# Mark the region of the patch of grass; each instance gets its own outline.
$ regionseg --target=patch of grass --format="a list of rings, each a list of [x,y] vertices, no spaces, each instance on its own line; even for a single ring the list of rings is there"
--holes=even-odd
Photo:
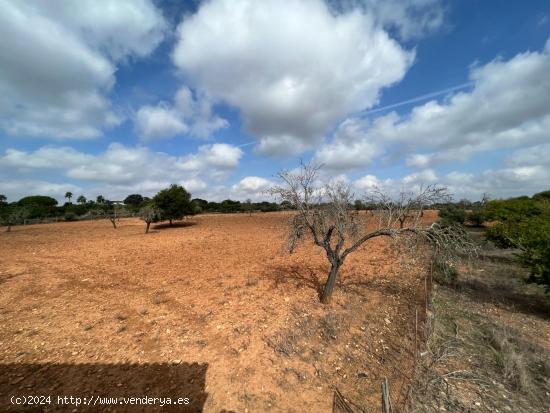
[[[517,342],[514,338],[514,334],[509,329],[498,327],[494,327],[487,330],[487,342],[494,355],[495,362],[505,380],[512,385],[514,389],[529,393],[533,391],[533,379],[529,367],[529,362],[525,347],[522,349],[517,347]]]

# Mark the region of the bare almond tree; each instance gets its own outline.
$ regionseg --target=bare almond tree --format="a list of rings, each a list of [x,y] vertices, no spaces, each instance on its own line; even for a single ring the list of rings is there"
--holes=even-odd
[[[459,228],[443,227],[437,224],[423,225],[422,218],[423,210],[430,205],[450,198],[445,188],[437,186],[422,187],[417,194],[402,192],[395,197],[390,196],[380,189],[375,189],[368,199],[379,207],[376,211],[361,219],[354,212],[352,207],[354,196],[349,185],[341,183],[331,184],[319,184],[318,179],[320,167],[308,164],[302,164],[297,172],[281,171],[278,175],[283,184],[270,189],[270,193],[292,204],[298,212],[291,218],[288,248],[291,254],[301,241],[309,235],[313,240],[314,244],[324,249],[330,265],[330,270],[321,297],[321,302],[329,303],[341,268],[349,254],[354,252],[371,239],[384,236],[417,244],[424,242],[431,245],[434,254],[447,262],[456,259],[460,253],[469,254],[474,251],[473,243],[469,242],[463,230]]]
[[[145,235],[149,232],[150,225],[160,220],[161,213],[156,206],[152,204],[148,204],[141,208],[139,214],[140,218],[146,223]]]

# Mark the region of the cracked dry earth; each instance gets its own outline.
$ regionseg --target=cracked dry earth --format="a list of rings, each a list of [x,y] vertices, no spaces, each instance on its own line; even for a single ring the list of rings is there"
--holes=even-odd
[[[188,397],[191,403],[184,406],[80,406],[73,411],[88,411],[323,412],[332,411],[335,387],[357,411],[380,411],[380,383],[386,376],[392,384],[392,395],[396,403],[405,397],[409,381],[414,337],[415,307],[422,305],[425,268],[422,263],[400,259],[389,240],[375,239],[347,259],[331,305],[320,305],[317,294],[329,270],[326,259],[319,249],[307,242],[292,256],[282,250],[289,213],[252,214],[200,215],[171,227],[157,224],[147,236],[142,221],[124,218],[116,230],[105,220],[14,227],[11,233],[0,233],[0,411],[67,411],[67,406],[50,405],[19,407],[9,404],[10,395],[70,395],[89,398],[112,396]]]

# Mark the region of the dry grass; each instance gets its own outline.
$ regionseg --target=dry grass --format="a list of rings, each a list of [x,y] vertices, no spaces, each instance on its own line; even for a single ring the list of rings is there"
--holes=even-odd
[[[431,334],[422,355],[416,381],[412,391],[411,412],[449,412],[478,411],[484,412],[507,411],[531,413],[550,410],[550,340],[550,321],[543,305],[531,306],[547,300],[541,290],[524,285],[519,279],[523,271],[508,257],[502,261],[494,257],[479,260],[473,268],[462,270],[454,286],[439,286],[434,289],[433,305],[434,318],[430,326]]]

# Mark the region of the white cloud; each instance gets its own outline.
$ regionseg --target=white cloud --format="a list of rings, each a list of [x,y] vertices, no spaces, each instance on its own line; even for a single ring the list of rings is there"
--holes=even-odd
[[[374,15],[378,23],[384,27],[396,30],[401,38],[405,40],[417,39],[433,32],[439,29],[443,26],[445,18],[446,10],[441,0],[349,0],[341,2],[337,1],[335,6],[337,9],[359,7]]]
[[[396,157],[417,149],[421,152],[407,156],[407,165],[425,168],[435,163],[453,160],[465,160],[477,153],[510,147],[531,145],[547,141],[550,128],[550,41],[542,52],[530,52],[522,53],[507,61],[497,59],[483,66],[474,67],[471,71],[470,77],[474,84],[473,90],[469,92],[460,92],[442,102],[431,101],[413,109],[409,115],[400,117],[395,112],[376,118],[372,122],[364,121],[362,134],[358,133],[355,143],[368,142],[390,148]]]
[[[434,154],[429,153],[431,154],[413,154],[406,157],[406,161],[405,162],[407,166],[411,167],[424,168],[431,164],[434,156]]]
[[[236,191],[253,192],[264,191],[268,189],[269,187],[273,185],[272,182],[264,178],[260,177],[252,176],[244,178],[237,184],[233,185],[232,189]]]
[[[243,152],[238,148],[228,144],[215,144],[201,146],[196,153],[178,157],[158,152],[154,152],[144,146],[131,147],[116,143],[111,143],[105,152],[95,155],[86,154],[67,147],[43,147],[31,153],[8,148],[4,156],[0,157],[0,171],[8,171],[12,173],[15,168],[21,175],[27,174],[31,177],[27,181],[38,181],[34,176],[43,174],[45,170],[60,171],[68,178],[94,185],[87,193],[108,195],[116,199],[131,193],[142,191],[146,195],[152,195],[162,188],[174,183],[184,185],[190,192],[207,190],[211,181],[220,181],[226,179],[238,166]],[[16,184],[12,185],[6,181],[0,187],[10,195],[31,189],[22,187],[15,192]],[[21,182],[20,178],[12,182]],[[58,188],[72,186],[68,184]]]
[[[227,173],[236,169],[239,165],[243,153],[241,149],[232,145],[217,143],[218,144],[206,145],[201,146],[196,154],[191,154],[179,159],[177,166],[179,170],[207,174],[212,178],[217,179],[222,179],[226,177]]]
[[[360,191],[372,190],[373,189],[379,187],[381,187],[382,183],[381,182],[375,175],[369,174],[358,179],[353,182],[353,186]]]
[[[83,154],[70,147],[64,147],[44,146],[31,153],[26,152],[13,149],[7,149],[5,155],[0,158],[0,167],[11,167],[17,170],[48,169],[62,169],[75,166],[93,161],[94,157],[90,155]]]
[[[228,121],[212,113],[212,104],[209,98],[203,95],[194,98],[190,89],[184,86],[178,90],[175,96],[173,105],[165,102],[161,102],[156,106],[145,105],[140,108],[137,112],[135,122],[136,130],[143,140],[148,140],[170,138],[182,134],[188,133],[191,135],[203,138],[209,138],[215,131],[229,126]]]
[[[381,89],[401,80],[412,62],[414,54],[405,50],[374,22],[371,16],[357,9],[339,14],[332,13],[322,0],[303,1],[291,0],[283,2],[272,0],[258,2],[243,0],[214,0],[201,4],[198,13],[185,17],[178,30],[178,42],[173,55],[174,61],[194,87],[215,99],[227,102],[240,110],[246,131],[260,139],[259,149],[264,153],[279,154],[300,152],[320,142],[324,134],[340,119],[351,113],[373,106],[378,100]]]
[[[115,82],[116,64],[133,56],[142,57],[148,55],[163,38],[165,23],[161,14],[149,0],[109,0],[99,3],[92,0],[77,1],[63,0],[53,2],[3,0],[0,16],[0,85],[0,126],[8,135],[68,139],[88,139],[100,136],[103,129],[113,127],[122,121],[121,116],[112,108],[108,95]]]
[[[513,153],[506,159],[506,163],[511,166],[534,165],[542,165],[550,167],[550,144],[543,144],[517,150]]]
[[[179,134],[185,133],[189,129],[180,115],[173,109],[162,103],[157,106],[144,106],[139,109],[136,115],[136,127],[143,140],[151,140],[172,137]]]
[[[81,189],[79,186],[67,183],[56,183],[35,179],[2,179],[0,182],[1,193],[7,196],[9,202],[14,202],[24,197],[31,195],[43,195],[50,196],[58,200],[58,202],[62,203],[66,192],[73,192],[73,194],[79,193]]]
[[[550,188],[550,143],[517,150],[509,156],[502,167],[497,169],[489,169],[476,173],[460,171],[455,171],[439,176],[432,169],[426,169],[413,173],[401,178],[381,180],[373,175],[367,175],[354,181],[352,184],[360,194],[367,192],[375,187],[382,188],[392,193],[401,188],[417,188],[422,184],[438,184],[446,186],[456,199],[464,198],[478,200],[486,193],[495,198],[504,198],[523,195],[530,195]]]
[[[315,153],[314,161],[331,170],[349,170],[363,168],[368,166],[378,157],[383,153],[382,148],[376,143],[370,140],[368,135],[364,133],[364,121],[356,118],[351,118],[344,121],[338,128],[334,135],[332,142],[322,145]]]
[[[438,178],[435,172],[431,169],[426,169],[421,171],[410,174],[404,177],[402,181],[405,185],[414,184],[432,184],[437,182]]]

